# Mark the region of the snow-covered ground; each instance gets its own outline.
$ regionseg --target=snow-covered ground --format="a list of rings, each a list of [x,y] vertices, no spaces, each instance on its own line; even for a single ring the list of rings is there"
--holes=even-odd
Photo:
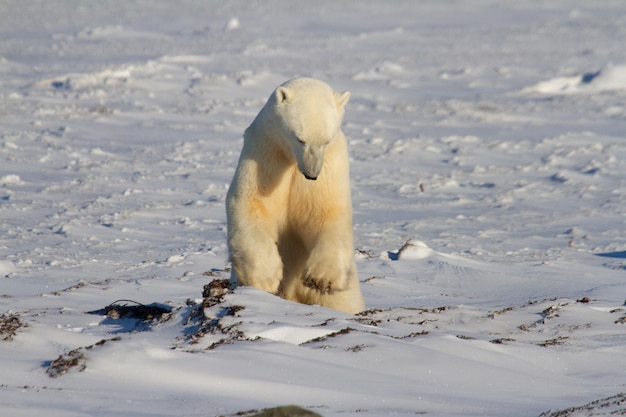
[[[626,4],[621,1],[354,1],[268,2],[183,0],[63,1],[0,1],[0,414],[8,416],[232,416],[239,412],[295,403],[325,416],[549,416],[609,415],[626,413],[626,71]],[[203,288],[213,280],[228,278],[224,200],[242,143],[241,135],[277,84],[297,75],[314,76],[352,94],[343,126],[350,143],[358,268],[368,310],[358,316],[292,303],[251,288],[240,288],[221,297],[203,297]],[[145,321],[103,314],[120,298],[150,305],[164,314]]]

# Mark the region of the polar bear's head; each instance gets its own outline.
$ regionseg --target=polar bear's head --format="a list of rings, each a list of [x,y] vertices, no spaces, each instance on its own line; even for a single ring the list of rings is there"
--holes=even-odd
[[[339,132],[344,113],[344,108],[350,97],[350,92],[336,93],[329,85],[319,80],[308,78],[297,78],[288,81],[276,89],[274,93],[274,109],[277,114],[277,119],[282,138],[295,158],[299,170],[308,180],[315,180],[319,175],[323,166],[325,149],[337,136]]]

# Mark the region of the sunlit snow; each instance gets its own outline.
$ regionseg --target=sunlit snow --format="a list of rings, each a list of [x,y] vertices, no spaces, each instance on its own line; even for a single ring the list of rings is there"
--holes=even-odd
[[[624,415],[626,380],[626,5],[620,1],[310,1],[59,1],[0,1],[0,416],[248,416],[267,408],[294,403],[325,416],[535,416]],[[242,144],[242,134],[276,86],[295,75],[321,78],[338,91],[351,91],[343,127],[350,145],[356,255],[367,311],[353,316],[315,306],[295,304],[249,287],[212,295],[204,286],[229,277],[224,201]],[[140,318],[110,313],[112,306],[161,306],[166,313]]]

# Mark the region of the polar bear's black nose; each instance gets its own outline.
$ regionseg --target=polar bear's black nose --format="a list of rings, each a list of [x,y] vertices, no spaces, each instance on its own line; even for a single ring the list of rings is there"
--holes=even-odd
[[[303,174],[307,180],[316,180],[317,178],[317,176],[313,177],[306,174]]]

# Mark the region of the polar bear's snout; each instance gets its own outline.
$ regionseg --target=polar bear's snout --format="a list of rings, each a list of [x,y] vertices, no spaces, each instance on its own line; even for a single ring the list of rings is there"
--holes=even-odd
[[[323,160],[320,160],[320,162],[311,166],[307,166],[306,164],[301,164],[304,166],[298,166],[299,171],[302,173],[307,180],[316,180],[318,177],[320,173],[322,166],[322,164]]]
[[[309,180],[316,180],[321,172],[324,160],[324,147],[318,147],[308,144],[301,147],[301,151],[296,153],[298,170]]]

